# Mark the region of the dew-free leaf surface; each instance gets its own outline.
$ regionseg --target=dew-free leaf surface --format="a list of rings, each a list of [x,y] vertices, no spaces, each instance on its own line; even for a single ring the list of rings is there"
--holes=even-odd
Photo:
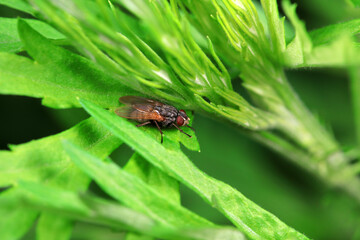
[[[136,153],[134,153],[125,166],[124,170],[140,178],[149,185],[163,195],[170,201],[172,201],[176,204],[180,204],[180,198],[179,185],[178,181],[168,175],[159,169],[155,167],[148,162],[143,157]]]
[[[23,44],[18,33],[17,23],[19,19],[13,18],[0,18],[0,52],[18,52],[23,50]],[[27,23],[34,29],[47,38],[52,39],[63,39],[66,37],[49,25],[41,21],[34,19],[22,19]]]
[[[143,213],[160,223],[172,227],[186,227],[194,226],[205,227],[212,226],[214,225],[205,219],[174,203],[174,200],[169,200],[158,191],[147,184],[139,178],[127,172],[120,168],[115,164],[109,161],[104,162],[84,151],[78,147],[68,142],[64,142],[64,146],[74,163],[88,175],[97,182],[104,191],[114,198],[121,202],[125,205]]]
[[[12,1],[6,0],[0,0],[0,4],[4,5],[17,10],[30,14],[34,14],[36,12],[32,6],[27,2],[23,0],[10,0]]]
[[[276,1],[274,0],[261,0],[261,4],[264,10],[265,15],[267,20],[268,27],[270,34],[272,44],[274,49],[277,54],[280,54],[285,48],[285,41],[284,22],[284,18],[280,19],[279,17],[278,6]]]
[[[20,239],[25,233],[29,231],[33,224],[39,214],[37,210],[33,209],[28,209],[22,206],[18,205],[14,205],[17,201],[17,195],[13,191],[7,190],[9,191],[2,192],[0,195],[0,239],[5,240],[9,240]],[[6,203],[11,203],[10,205],[6,205]]]
[[[351,37],[359,33],[360,29],[359,24],[360,19],[356,19],[349,21],[332,25],[317,29],[309,33],[306,29],[304,22],[300,20],[296,13],[296,4],[291,4],[289,0],[285,0],[282,5],[286,14],[294,27],[296,33],[294,39],[288,44],[284,55],[285,57],[286,65],[293,67],[318,67],[331,66],[342,67],[360,63],[360,52],[359,48],[355,46]]]
[[[354,35],[358,34],[360,31],[360,19],[356,19],[352,20],[336,24],[326,26],[326,27],[319,28],[310,32],[309,33],[309,34],[314,45],[315,46],[327,43],[332,41],[340,36],[347,35],[351,36]]]
[[[350,80],[351,86],[352,102],[354,114],[354,119],[356,132],[357,142],[357,147],[360,152],[360,71],[358,66],[355,66],[348,69]]]
[[[15,146],[10,146],[11,151],[0,151],[0,186],[6,186],[14,184],[21,180],[41,182],[61,188],[82,191],[86,189],[90,181],[88,177],[74,165],[64,150],[61,141],[65,139],[70,140],[101,158],[105,158],[115,149],[121,144],[121,141],[110,133],[93,119],[89,119],[82,122],[70,129],[59,134]],[[48,230],[58,228],[60,232],[64,233],[64,226],[68,226],[56,218],[45,214],[40,217],[38,228],[41,240],[48,234]],[[17,211],[0,210],[1,211],[6,211],[11,217],[2,216],[0,221],[7,221],[3,224],[15,224],[23,218],[25,219],[34,220],[33,214],[24,210],[24,215]],[[10,239],[1,236],[8,234],[9,228],[0,228],[0,239]],[[52,221],[58,222],[56,225]],[[67,227],[67,231],[71,230]],[[27,227],[32,226],[28,224]]]
[[[97,224],[105,227],[109,227],[114,230],[122,231],[126,230],[132,232],[144,234],[148,238],[152,236],[163,239],[196,240],[245,240],[243,234],[231,227],[222,227],[216,226],[205,228],[195,228],[195,227],[180,229],[174,229],[160,224],[143,214],[121,205],[116,202],[85,194],[80,194],[69,191],[47,186],[46,185],[32,182],[21,181],[17,187],[13,190],[13,196],[17,198],[4,198],[0,199],[0,203],[6,206],[11,206],[16,205],[39,210],[59,215],[66,218],[79,221]]]
[[[272,214],[261,208],[230,186],[224,183],[210,177],[197,168],[182,152],[177,149],[167,148],[156,141],[134,126],[126,120],[118,117],[114,114],[108,112],[92,103],[85,100],[80,100],[83,107],[97,120],[110,130],[113,134],[121,139],[152,164],[187,186],[193,190],[207,202],[218,209],[244,233],[249,237],[255,239],[285,239],[290,238],[307,239],[305,236],[285,224]]]
[[[28,58],[8,53],[0,53],[0,93],[5,94],[11,94],[42,98],[44,105],[56,108],[62,108],[79,107],[77,97],[89,99],[104,107],[113,107],[118,106],[118,97],[126,95],[131,95],[136,92],[129,89],[119,82],[119,79],[115,79],[97,66],[89,60],[52,44],[45,38],[35,31],[23,20],[19,20],[19,33],[26,50],[36,61],[33,61]]]

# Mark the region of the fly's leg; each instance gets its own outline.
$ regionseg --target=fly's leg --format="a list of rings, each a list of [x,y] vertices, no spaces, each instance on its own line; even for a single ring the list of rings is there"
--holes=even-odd
[[[179,131],[191,138],[192,138],[192,136],[186,133],[175,124],[173,122],[172,125],[176,127]]]
[[[151,121],[149,121],[136,125],[136,127],[141,127],[147,125],[151,123]]]
[[[160,127],[161,126],[159,126],[157,121],[154,121],[154,122],[156,125],[158,129],[161,134],[161,145],[163,142],[163,133]]]
[[[185,126],[191,129],[193,129],[191,130],[195,132],[195,129],[192,127],[188,125]]]

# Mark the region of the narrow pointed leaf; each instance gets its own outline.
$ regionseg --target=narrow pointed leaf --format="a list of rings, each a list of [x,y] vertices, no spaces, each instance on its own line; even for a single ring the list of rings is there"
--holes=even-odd
[[[145,182],[155,189],[169,200],[175,203],[180,205],[180,198],[179,185],[178,181],[168,175],[159,169],[155,167],[138,154],[134,153],[133,155],[125,166],[124,170],[140,178]]]
[[[73,186],[76,187],[80,183],[88,182],[88,178],[83,175],[80,170],[73,165],[63,148],[61,142],[64,139],[70,140],[101,158],[105,158],[116,148],[120,145],[121,141],[115,137],[93,119],[89,119],[82,122],[70,129],[61,133],[41,139],[18,145],[11,145],[11,151],[0,151],[0,186],[8,186],[20,180],[29,180],[43,182],[65,188]]]
[[[309,32],[309,34],[314,45],[315,46],[328,43],[332,41],[340,36],[346,35],[350,35],[351,36],[359,33],[360,31],[360,19],[355,19],[353,20],[344,22],[336,24],[326,26]]]
[[[5,186],[13,184],[20,180],[28,180],[40,182],[45,182],[50,185],[56,186],[67,189],[78,190],[85,190],[89,183],[89,178],[76,167],[72,163],[62,147],[61,140],[66,139],[71,140],[101,158],[107,157],[114,149],[120,145],[121,141],[113,136],[93,119],[88,119],[68,130],[59,134],[16,146],[11,146],[12,151],[0,151],[0,186]],[[54,229],[54,225],[50,219],[54,219],[57,224],[67,226],[66,219],[62,224],[60,220],[50,216],[42,215],[38,227],[40,236],[48,236],[47,230]],[[16,218],[10,216],[7,224],[15,224],[23,217],[20,213]],[[0,237],[3,231],[7,232],[7,228],[0,228]],[[5,213],[1,219],[7,219]],[[66,230],[60,228],[61,233]],[[14,209],[7,214],[12,214]],[[42,220],[43,217],[48,220]],[[27,214],[25,210],[24,215]]]
[[[18,52],[23,50],[23,44],[18,33],[17,25],[18,19],[14,18],[0,18],[0,52]],[[63,39],[66,37],[47,24],[38,20],[32,19],[24,19],[28,24],[39,32],[47,38],[56,39]]]
[[[294,67],[324,67],[328,66],[343,67],[350,65],[356,65],[360,64],[360,51],[352,37],[353,36],[360,32],[359,19],[349,21],[332,25],[317,29],[311,32],[307,32],[305,25],[298,17],[295,11],[297,5],[289,3],[291,2],[287,0],[283,2],[283,7],[286,14],[289,18],[296,31],[295,38],[288,44],[284,55],[287,66]]]
[[[261,4],[264,10],[265,15],[267,20],[267,23],[274,51],[280,56],[280,55],[285,49],[285,40],[284,23],[284,19],[280,19],[276,0],[261,0]]]
[[[0,0],[0,4],[5,5],[9,7],[26,13],[31,14],[31,15],[35,13],[35,11],[29,3],[23,0]]]
[[[275,216],[255,204],[248,199],[235,189],[228,185],[210,177],[197,168],[181,151],[167,148],[144,133],[126,120],[119,118],[114,114],[108,112],[86,100],[81,100],[81,104],[92,116],[106,127],[113,133],[120,138],[151,163],[181,182],[193,190],[207,202],[218,209],[227,217],[244,233],[250,238],[259,239],[286,239],[290,238],[301,239],[308,239],[303,235],[282,222]]]
[[[16,205],[17,199],[16,191],[8,190],[0,193],[0,240],[12,240],[21,239],[22,236],[27,233],[33,225],[36,219],[39,214],[37,210],[25,208],[24,206]],[[9,206],[4,204],[4,200],[6,200],[6,202],[11,204]]]
[[[79,107],[77,97],[89,99],[105,107],[115,107],[119,105],[118,98],[124,95],[131,95],[136,93],[123,85],[119,80],[114,78],[91,62],[91,61],[52,44],[45,38],[35,31],[23,20],[19,20],[19,30],[21,38],[27,51],[36,61],[33,61],[25,57],[7,53],[0,53],[0,94],[13,94],[34,97],[43,99],[43,104],[50,107],[59,108]]]
[[[46,240],[50,239],[55,240],[69,240],[71,236],[73,228],[73,221],[72,221],[67,218],[59,217],[58,215],[45,212],[44,211],[39,219],[37,226],[36,232],[37,240]]]
[[[290,1],[286,0],[282,2],[282,4],[285,12],[294,27],[295,31],[295,37],[288,45],[286,49],[285,56],[285,61],[290,65],[294,65],[301,64],[306,61],[306,55],[310,53],[312,49],[312,43],[309,36],[307,32],[304,24],[298,17],[296,13],[296,4],[291,5]]]
[[[356,130],[357,144],[358,149],[360,152],[360,70],[359,66],[355,66],[357,67],[351,67],[348,71],[350,76],[351,86],[352,102],[354,114],[355,130]]]
[[[181,229],[173,229],[157,223],[145,215],[111,201],[101,198],[89,195],[81,194],[46,186],[42,184],[21,181],[14,191],[16,198],[0,199],[0,203],[7,206],[15,204],[31,209],[35,209],[44,211],[74,220],[92,223],[117,230],[127,230],[131,232],[140,233],[145,235],[149,238],[150,236],[163,239],[194,240],[245,240],[244,236],[234,228],[228,227],[191,228]],[[53,239],[54,235],[49,237]]]
[[[155,189],[151,187],[137,177],[126,172],[110,161],[104,162],[97,158],[82,150],[78,147],[68,142],[64,142],[64,146],[66,150],[75,164],[92,178],[101,186],[103,190],[116,199],[124,203],[125,205],[143,213],[160,223],[170,227],[203,226],[213,226],[210,222],[205,219],[174,203],[174,200],[169,200]]]

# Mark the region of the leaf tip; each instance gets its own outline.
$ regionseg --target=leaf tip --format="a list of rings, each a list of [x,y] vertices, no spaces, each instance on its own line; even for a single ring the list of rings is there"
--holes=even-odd
[[[31,31],[32,30],[33,30],[25,20],[21,18],[18,18],[17,21],[17,25],[18,33],[22,41],[24,42],[24,38],[27,32]]]
[[[19,17],[17,19],[17,24],[19,28],[21,28],[28,25],[25,21],[25,20]]]

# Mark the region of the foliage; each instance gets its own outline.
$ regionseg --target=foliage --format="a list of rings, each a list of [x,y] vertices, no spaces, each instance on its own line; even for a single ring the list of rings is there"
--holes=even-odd
[[[61,133],[0,151],[0,186],[10,188],[0,193],[0,239],[20,239],[32,226],[37,218],[36,239],[70,239],[75,222],[84,222],[120,232],[127,232],[127,239],[157,238],[172,239],[307,239],[305,235],[289,226],[229,185],[209,176],[193,164],[181,149],[181,144],[192,151],[201,151],[196,136],[189,138],[178,131],[166,128],[164,144],[160,144],[158,130],[151,128],[137,129],[132,123],[113,114],[120,96],[131,95],[146,96],[229,123],[246,135],[268,146],[310,172],[330,186],[340,188],[360,203],[359,163],[344,153],[335,138],[305,106],[290,85],[284,72],[286,68],[298,69],[306,67],[344,67],[350,72],[358,150],[360,152],[359,80],[360,46],[355,36],[360,31],[358,18],[324,27],[309,32],[296,13],[296,5],[284,0],[281,5],[287,17],[280,17],[276,0],[261,0],[261,7],[249,0],[203,0],[199,1],[155,0],[71,1],[19,0],[0,3],[23,12],[37,19],[0,18],[0,94],[40,98],[44,106],[57,109],[82,108],[90,114],[90,118]],[[209,220],[182,206],[179,185],[184,184],[229,220],[234,226],[223,226]],[[123,143],[136,151],[123,169],[107,157]],[[112,200],[90,194],[88,188],[92,179]],[[234,85],[241,79],[246,94],[236,91]],[[192,135],[190,129],[183,130]],[[294,30],[294,38],[289,37]]]

